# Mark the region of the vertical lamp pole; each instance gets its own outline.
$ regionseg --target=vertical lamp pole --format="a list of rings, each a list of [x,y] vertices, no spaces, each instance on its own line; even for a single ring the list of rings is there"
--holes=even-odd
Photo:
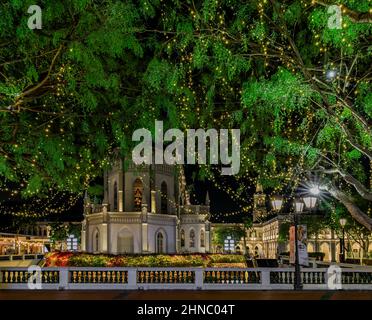
[[[294,290],[302,290],[303,287],[301,282],[300,265],[299,260],[298,239],[298,216],[303,210],[304,204],[300,199],[296,199],[294,203],[295,210],[294,214],[294,218],[295,246],[295,275]]]
[[[294,290],[302,290],[303,286],[301,282],[300,265],[299,261],[298,238],[298,215],[302,213],[304,208],[304,205],[311,210],[316,206],[317,198],[313,196],[308,196],[301,199],[296,199],[293,204],[294,204],[294,213],[295,249],[295,273]],[[283,198],[276,196],[271,200],[272,206],[275,211],[280,211],[283,203]],[[310,192],[315,195],[317,195],[321,192],[317,186],[313,186],[315,187],[310,188]]]
[[[344,263],[345,261],[345,227],[347,220],[345,218],[341,218],[339,221],[340,224],[342,229],[342,239],[340,239],[340,258],[339,256],[340,263]]]
[[[295,259],[295,279],[294,290],[302,290],[303,286],[301,282],[300,267],[299,259],[298,244],[298,233],[297,229],[298,221],[298,214],[302,213],[305,205],[307,209],[311,210],[315,208],[317,202],[317,198],[313,196],[307,196],[302,199],[295,200],[295,212],[294,216],[295,224]],[[317,186],[313,186],[309,191],[315,195],[317,195],[321,192]]]
[[[279,195],[276,195],[272,197],[271,202],[273,209],[275,212],[279,212],[281,210],[283,203],[283,197]]]

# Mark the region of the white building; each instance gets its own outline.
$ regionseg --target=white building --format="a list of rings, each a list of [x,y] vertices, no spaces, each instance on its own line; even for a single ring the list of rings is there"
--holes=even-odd
[[[145,165],[137,166],[129,163],[126,168],[124,160],[118,159],[112,169],[104,173],[104,199],[102,205],[96,205],[91,203],[87,195],[85,199],[85,216],[82,226],[81,246],[83,251],[117,254],[128,253],[149,253],[210,252],[210,245],[209,200],[207,194],[206,205],[191,205],[187,191],[182,167],[167,165]]]

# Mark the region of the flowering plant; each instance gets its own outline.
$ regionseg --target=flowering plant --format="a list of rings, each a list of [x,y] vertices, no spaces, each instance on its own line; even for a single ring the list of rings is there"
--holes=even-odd
[[[170,254],[172,255],[162,254],[132,255],[112,255],[96,254],[82,253],[60,252],[53,252],[45,255],[45,261],[44,266],[51,267],[55,266],[64,267],[72,266],[77,267],[211,267],[217,264],[223,263],[227,267],[229,263],[234,264],[244,265],[245,261],[244,256],[240,255],[224,254]]]

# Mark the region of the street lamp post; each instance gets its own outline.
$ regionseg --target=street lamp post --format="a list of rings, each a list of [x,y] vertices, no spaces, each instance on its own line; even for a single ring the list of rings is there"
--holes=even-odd
[[[295,208],[294,213],[294,223],[295,243],[295,275],[294,290],[302,290],[303,287],[301,282],[300,265],[299,260],[298,239],[298,216],[303,210],[304,204],[300,199],[296,199],[294,203]]]
[[[345,218],[341,218],[339,221],[340,224],[342,229],[342,239],[340,239],[340,258],[339,256],[340,263],[344,263],[345,261],[345,227],[347,220]]]
[[[299,259],[298,236],[298,227],[299,221],[298,216],[302,213],[305,205],[309,210],[314,209],[316,205],[317,201],[317,197],[311,196],[307,196],[307,197],[296,199],[293,204],[294,206],[294,212],[293,216],[295,239],[295,273],[294,290],[302,290],[303,286],[301,282],[300,263]],[[271,201],[274,211],[280,211],[282,207],[283,203],[283,198],[280,196],[274,196]],[[315,186],[310,189],[310,192],[315,195],[319,195],[319,188]]]

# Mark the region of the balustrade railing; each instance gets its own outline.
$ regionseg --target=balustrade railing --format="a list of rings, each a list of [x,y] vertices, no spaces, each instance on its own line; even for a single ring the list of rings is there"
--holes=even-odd
[[[322,271],[318,270],[314,271],[307,271],[307,270],[301,272],[301,282],[304,284],[325,284],[326,282],[325,277],[326,279],[326,271]],[[282,271],[270,271],[270,283],[275,284],[292,284],[294,283],[295,273],[294,271],[286,271],[280,270]]]
[[[0,275],[1,273],[1,279],[0,283],[10,284],[14,283],[18,284],[22,283],[26,284],[28,283],[31,276],[33,276],[33,273],[28,271],[27,269],[20,269],[18,270],[1,270]],[[57,270],[42,270],[41,273],[40,277],[41,283],[52,283],[54,284],[59,283],[59,271]]]
[[[16,268],[0,267],[0,289],[28,289],[30,281],[35,281],[35,272],[39,272],[42,288],[49,289],[137,289],[154,289],[194,289],[217,290],[222,289],[241,290],[245,289],[260,290],[280,289],[287,290],[293,289],[295,273],[293,268],[159,268],[96,268],[92,267],[44,268],[29,272],[27,268]],[[372,270],[362,269],[341,269],[341,288],[346,290],[353,289],[372,290]],[[328,269],[307,268],[301,270],[301,280],[304,289],[328,289]]]
[[[195,283],[195,271],[179,270],[161,270],[155,269],[153,270],[137,270],[137,283],[142,284],[146,283],[147,284],[151,283],[172,284],[180,284]]]
[[[90,271],[82,270],[75,270],[73,271],[69,271],[70,279],[69,283],[78,284],[82,283],[97,284],[107,283],[118,284],[126,284],[128,281],[128,271],[112,270],[104,270],[100,271],[88,270]]]
[[[343,272],[341,276],[343,285],[344,284],[368,284],[372,286],[372,272],[366,272],[360,271],[362,272]]]
[[[261,271],[255,271],[233,270],[226,270],[206,269],[203,274],[204,283],[213,284],[255,284],[260,283],[261,279]]]

